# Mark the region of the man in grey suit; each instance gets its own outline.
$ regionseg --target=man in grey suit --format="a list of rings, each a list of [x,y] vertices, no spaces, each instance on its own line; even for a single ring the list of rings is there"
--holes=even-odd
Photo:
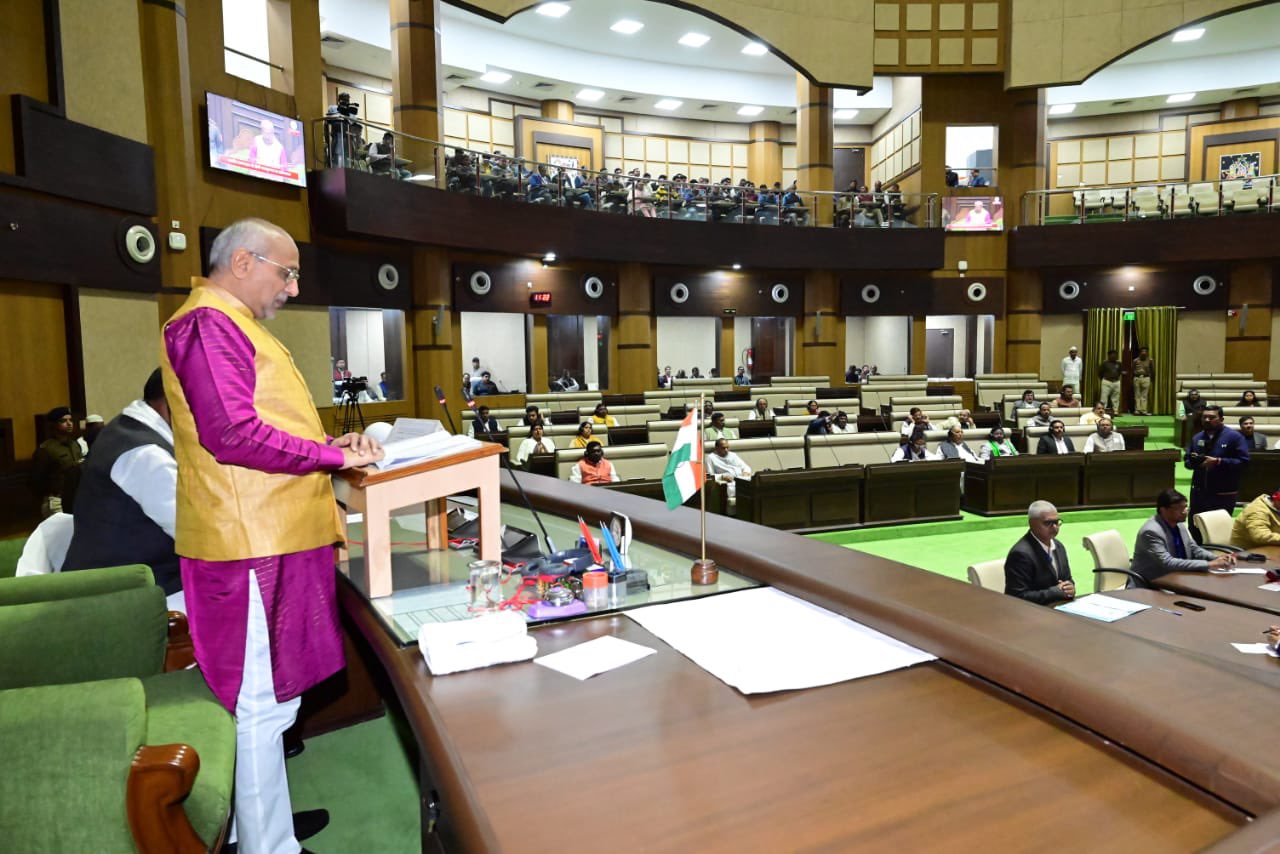
[[[1036,604],[1053,605],[1073,599],[1075,595],[1075,587],[1071,575],[1066,550],[1057,540],[1061,525],[1061,519],[1055,506],[1047,501],[1035,501],[1028,508],[1029,531],[1011,549],[1005,561],[1005,593]]]
[[[1165,489],[1157,496],[1157,513],[1142,526],[1138,534],[1130,570],[1150,582],[1166,573],[1178,571],[1203,571],[1229,568],[1235,564],[1234,554],[1216,555],[1204,549],[1194,541],[1187,526],[1188,504],[1186,497],[1175,489]]]

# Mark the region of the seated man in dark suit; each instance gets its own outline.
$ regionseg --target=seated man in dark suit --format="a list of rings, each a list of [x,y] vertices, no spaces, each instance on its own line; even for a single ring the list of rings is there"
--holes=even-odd
[[[1005,593],[1036,604],[1051,605],[1070,600],[1076,596],[1065,548],[1056,541],[1062,524],[1056,506],[1046,501],[1035,501],[1028,508],[1029,531],[1010,550],[1005,563]]]
[[[1138,534],[1130,569],[1148,581],[1174,571],[1203,571],[1229,568],[1235,564],[1234,554],[1224,554],[1216,556],[1196,543],[1187,527],[1188,499],[1175,489],[1165,489],[1157,496],[1157,511],[1154,517],[1143,524]]]
[[[1058,419],[1053,419],[1050,425],[1050,432],[1040,437],[1037,448],[1037,454],[1066,454],[1076,452],[1071,438],[1065,434],[1065,427],[1064,422]]]

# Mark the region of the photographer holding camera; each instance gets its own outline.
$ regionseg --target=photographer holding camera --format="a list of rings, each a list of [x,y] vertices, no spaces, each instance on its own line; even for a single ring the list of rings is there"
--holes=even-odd
[[[1206,406],[1202,414],[1203,430],[1194,436],[1185,453],[1185,467],[1193,471],[1190,505],[1190,516],[1209,510],[1224,509],[1229,515],[1234,510],[1242,474],[1250,458],[1248,443],[1241,434],[1225,425],[1221,406]],[[1199,540],[1198,529],[1191,532]]]

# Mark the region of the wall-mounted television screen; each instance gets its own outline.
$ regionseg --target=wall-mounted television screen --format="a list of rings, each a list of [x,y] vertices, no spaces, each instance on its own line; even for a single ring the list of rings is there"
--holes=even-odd
[[[1003,231],[1003,210],[1002,197],[996,196],[949,196],[943,198],[943,224],[947,231]]]
[[[306,187],[305,151],[303,127],[299,121],[213,93],[206,93],[209,163],[214,168],[300,187]]]

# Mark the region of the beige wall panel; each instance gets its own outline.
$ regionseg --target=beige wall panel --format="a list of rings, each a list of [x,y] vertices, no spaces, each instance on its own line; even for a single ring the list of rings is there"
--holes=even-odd
[[[1124,160],[1120,161],[1113,161],[1108,164],[1108,183],[1115,184],[1121,184],[1128,183],[1133,180],[1133,161],[1129,160]]]
[[[1186,139],[1185,134],[1181,131],[1166,131],[1161,134],[1161,153],[1165,155],[1171,155],[1184,154],[1186,150]]]
[[[329,311],[327,307],[301,306],[291,306],[277,314],[276,318],[264,324],[290,351],[294,361],[305,380],[317,406],[332,406],[332,372]]]
[[[1112,160],[1127,159],[1133,157],[1133,151],[1134,139],[1130,136],[1112,138],[1108,140],[1108,159]]]
[[[624,162],[619,158],[605,158],[605,171],[612,171],[616,168],[624,168]]]
[[[1076,163],[1080,161],[1081,151],[1081,144],[1079,140],[1069,140],[1056,143],[1057,159],[1059,163]]]
[[[514,122],[496,119],[492,123],[492,140],[495,145],[506,146],[514,146]]]
[[[643,161],[631,160],[630,159],[622,161],[621,166],[625,172],[629,172],[634,169],[641,169],[642,172],[647,171],[645,168],[645,164]],[[657,175],[653,173],[652,177],[657,177]]]
[[[713,143],[710,147],[711,164],[719,166],[729,166],[734,165],[733,161],[734,149],[738,147],[728,144]],[[745,149],[746,145],[741,147]]]
[[[1173,116],[1162,117],[1160,121],[1160,127],[1162,130],[1185,129],[1187,125],[1187,116],[1183,115],[1171,115]]]
[[[734,144],[732,147],[732,165],[736,168],[746,168],[749,164],[749,145]],[[714,157],[714,147],[713,149],[713,159]]]
[[[965,38],[940,38],[938,44],[938,65],[964,65],[965,53]]]
[[[467,129],[468,137],[474,141],[481,141],[486,142],[490,140],[490,120],[488,116],[469,114],[467,117]]]
[[[996,30],[999,25],[999,3],[993,2],[979,2],[972,5],[972,29],[977,31]]]
[[[656,138],[650,137],[645,139],[645,159],[651,161],[664,161],[668,158],[667,151],[667,140],[662,138]]]
[[[1133,180],[1137,182],[1154,182],[1159,180],[1159,159],[1154,157],[1138,159],[1134,161]]]
[[[510,119],[514,118],[514,105],[508,102],[494,100],[489,103],[491,103],[490,112],[495,117]]]
[[[465,137],[467,132],[467,114],[460,111],[446,108],[444,111],[444,132],[446,136],[455,137]]]
[[[1040,332],[1041,342],[1039,376],[1044,379],[1062,381],[1061,361],[1071,346],[1084,347],[1084,312],[1075,312],[1068,314],[1043,315]]]
[[[623,119],[615,117],[602,117],[602,125],[606,132],[613,133],[621,133],[623,130]]]
[[[1057,182],[1056,186],[1059,188],[1077,186],[1080,182],[1081,173],[1079,164],[1059,164],[1057,171]]]
[[[899,41],[895,38],[874,38],[874,60],[876,66],[895,66],[899,64]]]
[[[908,3],[906,7],[906,29],[912,31],[926,31],[932,29],[932,6],[928,3]]]
[[[446,135],[444,140],[445,146],[453,148],[467,148],[467,140],[463,137],[455,137]]]
[[[1160,139],[1159,134],[1141,134],[1134,137],[1134,141],[1133,156],[1137,158],[1150,157],[1158,156]]]
[[[365,104],[365,118],[369,121],[390,127],[393,123],[393,101],[391,96],[374,93],[366,93]]]
[[[996,65],[999,61],[998,44],[998,38],[973,38],[971,44],[971,63],[976,66]]]
[[[640,160],[644,159],[645,145],[644,137],[630,136],[623,137],[623,145],[624,157],[630,160]],[[665,157],[665,150],[662,155]]]
[[[797,147],[793,145],[781,147],[782,165],[784,169],[795,169],[797,166]]]
[[[704,166],[710,164],[710,144],[703,142],[693,142],[689,144],[689,159],[691,163]]]
[[[1226,319],[1225,312],[1213,311],[1184,311],[1179,314],[1177,328],[1177,356],[1175,366],[1176,373],[1192,373],[1223,372],[1225,364],[1225,349]]]
[[[607,134],[604,141],[604,153],[607,158],[621,158],[623,153],[623,138],[618,135]]]
[[[131,401],[141,396],[142,387],[150,374],[158,365],[160,317],[155,295],[133,294],[93,289],[80,289],[79,300],[87,412],[100,414],[109,421]]]
[[[1087,139],[1082,141],[1081,154],[1081,160],[1088,162],[1098,161],[1107,159],[1107,141],[1104,139]]]
[[[688,163],[690,160],[688,142],[683,140],[669,140],[667,148],[668,153],[667,156],[670,161],[674,163]]]
[[[929,65],[933,62],[932,42],[931,38],[906,38],[905,64],[913,66]]]
[[[1107,164],[1103,162],[1084,163],[1081,178],[1081,182],[1088,185],[1098,185],[1106,183],[1106,174]]]
[[[874,24],[876,30],[887,31],[895,31],[899,29],[900,17],[900,6],[895,3],[876,3],[874,11]]]
[[[944,31],[956,31],[965,29],[965,5],[961,3],[942,3],[939,7],[939,18],[938,29]]]
[[[1270,349],[1269,364],[1267,378],[1280,378],[1280,347],[1273,345]],[[1270,324],[1270,334],[1272,343],[1280,340],[1277,336],[1280,336],[1280,312],[1272,312]]]
[[[1161,157],[1161,181],[1168,181],[1180,180],[1184,178],[1186,174],[1186,170],[1185,157],[1181,156],[1173,157]]]
[[[147,142],[147,118],[137,0],[61,0],[59,7],[61,26],[62,56],[67,118],[141,142]]]

